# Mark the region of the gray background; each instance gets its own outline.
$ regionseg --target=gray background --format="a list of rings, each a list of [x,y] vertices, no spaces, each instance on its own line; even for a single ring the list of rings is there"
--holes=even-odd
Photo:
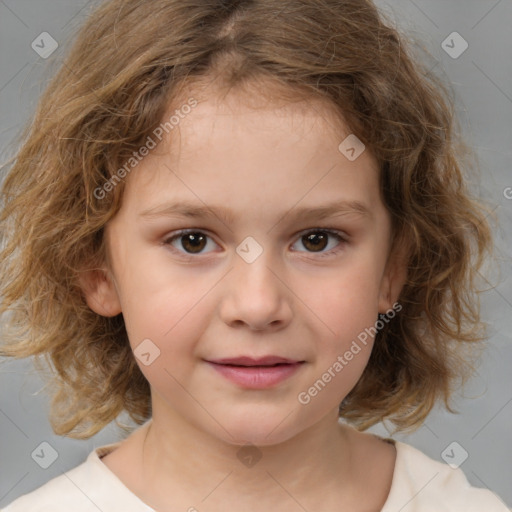
[[[512,381],[510,369],[512,362],[512,286],[510,252],[512,245],[512,151],[512,37],[510,28],[512,20],[512,0],[381,0],[376,3],[394,19],[401,30],[424,44],[430,53],[432,70],[449,81],[457,96],[457,110],[466,139],[477,149],[482,171],[481,183],[473,184],[481,197],[487,201],[499,219],[495,232],[500,263],[492,269],[494,287],[482,299],[482,309],[491,337],[478,373],[456,400],[459,415],[452,415],[439,408],[431,413],[423,427],[411,435],[395,435],[396,439],[412,444],[434,459],[443,460],[441,454],[454,440],[458,443],[450,454],[459,460],[467,451],[468,457],[461,466],[472,485],[492,489],[512,508]],[[75,0],[0,0],[0,160],[4,161],[14,151],[9,142],[33,112],[39,95],[66,48],[66,43],[97,1]],[[0,506],[4,506],[16,498],[82,462],[94,447],[121,439],[121,432],[113,424],[89,441],[80,441],[54,436],[47,419],[48,400],[41,381],[29,361],[5,361],[0,368]],[[42,59],[30,46],[42,32],[49,32],[60,45],[49,59]],[[440,44],[455,30],[469,43],[468,49],[456,59],[447,54]],[[45,440],[54,448],[58,457],[48,469],[42,469],[30,455]],[[389,433],[380,424],[371,431],[384,435]]]

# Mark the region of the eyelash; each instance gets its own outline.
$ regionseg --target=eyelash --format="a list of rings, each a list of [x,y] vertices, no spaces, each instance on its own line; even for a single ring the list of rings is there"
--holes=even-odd
[[[298,241],[305,236],[314,233],[323,233],[335,237],[340,243],[335,248],[325,252],[293,251],[296,252],[306,252],[310,254],[313,254],[320,258],[332,256],[338,254],[348,242],[347,237],[341,232],[335,229],[329,228],[315,228],[301,232],[297,238]],[[163,245],[171,246],[172,242],[181,237],[192,233],[206,235],[209,239],[213,238],[199,229],[183,229],[172,234],[163,241]],[[201,254],[196,254],[184,252],[174,248],[172,248],[182,254],[191,257],[200,255]]]

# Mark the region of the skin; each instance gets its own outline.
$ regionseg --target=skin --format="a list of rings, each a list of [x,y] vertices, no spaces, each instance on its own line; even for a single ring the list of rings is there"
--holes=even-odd
[[[83,287],[89,306],[100,315],[111,316],[122,313],[133,350],[146,338],[161,352],[150,365],[138,364],[151,386],[153,419],[102,460],[136,495],[157,510],[226,510],[238,506],[247,511],[282,510],[379,510],[388,496],[395,459],[394,446],[338,423],[338,405],[360,379],[372,349],[373,339],[305,406],[298,402],[298,393],[308,390],[366,328],[374,325],[378,313],[388,311],[397,299],[406,274],[399,258],[390,257],[391,222],[379,193],[377,163],[367,148],[355,161],[349,161],[337,147],[350,132],[319,99],[296,103],[257,100],[258,95],[234,90],[221,99],[212,89],[192,94],[200,102],[172,133],[137,166],[127,179],[122,207],[105,229],[111,265],[87,274]],[[270,354],[305,361],[295,375],[267,390],[244,389],[224,378],[204,360],[245,355],[259,357]],[[187,200],[215,210],[221,205],[233,211],[233,219],[172,217],[163,215],[144,217],[141,213],[178,200]],[[318,208],[334,200],[359,201],[367,207],[368,214],[347,210],[322,220],[294,218],[294,212],[302,207]],[[168,241],[179,229],[193,229],[208,236],[196,255],[186,251],[194,248],[180,237]],[[249,264],[235,250],[250,235],[264,251]],[[346,242],[330,235],[326,243],[307,244],[304,231],[336,229]],[[261,460],[250,468],[241,463],[236,453],[246,443],[254,444]]]

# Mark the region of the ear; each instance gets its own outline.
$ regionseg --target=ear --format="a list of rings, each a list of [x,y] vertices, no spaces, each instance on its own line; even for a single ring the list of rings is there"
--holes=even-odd
[[[384,313],[392,308],[393,304],[397,301],[404,284],[407,278],[407,246],[401,242],[395,250],[390,251],[381,282],[379,294],[378,309],[378,313]]]
[[[105,267],[83,271],[79,278],[80,286],[84,294],[88,306],[94,311],[100,315],[107,317],[112,317],[118,315],[122,310],[116,286],[110,271]]]

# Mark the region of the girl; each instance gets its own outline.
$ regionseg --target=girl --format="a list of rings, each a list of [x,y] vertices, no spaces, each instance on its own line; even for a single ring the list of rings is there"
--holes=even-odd
[[[13,502],[4,511],[143,511],[300,510],[500,512],[508,509],[491,491],[471,487],[461,470],[436,462],[409,445],[362,432],[387,418],[401,430],[418,428],[438,399],[447,404],[456,378],[468,375],[469,366],[457,349],[481,340],[473,279],[491,240],[481,207],[465,191],[450,109],[440,84],[436,84],[411,60],[398,33],[386,24],[370,0],[292,0],[274,1],[110,0],[101,5],[84,25],[67,59],[42,98],[33,123],[2,187],[1,311],[6,312],[4,356],[45,356],[56,374],[53,422],[55,433],[88,439],[126,410],[140,426],[121,443],[96,448],[83,464]]]

